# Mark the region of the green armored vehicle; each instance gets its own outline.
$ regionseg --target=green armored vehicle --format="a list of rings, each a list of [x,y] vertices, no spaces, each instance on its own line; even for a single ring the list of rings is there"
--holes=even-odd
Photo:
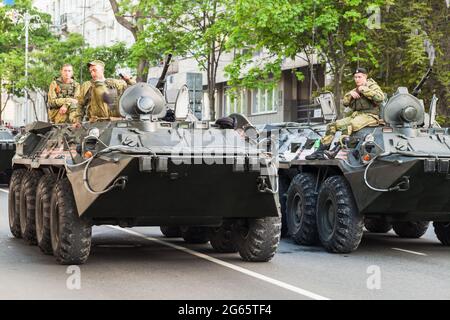
[[[284,212],[287,231],[298,244],[311,245],[320,241],[329,252],[346,253],[356,250],[362,238],[364,225],[369,231],[383,233],[393,229],[400,237],[418,238],[425,234],[431,221],[433,221],[436,235],[443,245],[450,245],[450,203],[448,194],[450,190],[450,129],[439,127],[434,120],[437,100],[434,96],[429,114],[425,113],[423,102],[408,92],[407,88],[400,88],[383,106],[381,115],[386,124],[382,126],[363,129],[349,137],[336,138],[336,143],[341,143],[343,147],[334,159],[322,160],[306,160],[305,157],[314,151],[314,143],[325,129],[325,125],[291,128],[296,133],[291,133],[289,139],[285,139],[289,145],[280,151],[280,195]]]
[[[9,128],[0,127],[0,184],[8,184],[10,179],[12,166],[11,165],[12,159],[15,153],[15,141],[14,136]]]
[[[58,262],[65,264],[80,264],[86,261],[90,253],[92,225],[118,225],[122,227],[145,226],[161,226],[166,233],[177,231],[188,242],[209,242],[218,252],[239,252],[243,259],[249,261],[268,261],[274,256],[279,242],[281,228],[277,190],[277,171],[272,154],[262,149],[247,136],[245,131],[224,128],[216,124],[198,120],[188,111],[189,95],[185,87],[179,93],[172,120],[167,120],[166,102],[159,89],[149,84],[139,83],[127,89],[120,100],[120,111],[124,120],[84,123],[81,128],[38,122],[28,126],[26,134],[17,142],[17,152],[13,160],[13,169],[9,198],[9,221],[12,234],[31,244],[37,244],[44,253],[55,255]]]

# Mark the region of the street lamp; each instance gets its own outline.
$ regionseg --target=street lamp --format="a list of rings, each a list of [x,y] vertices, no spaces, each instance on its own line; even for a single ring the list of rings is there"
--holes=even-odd
[[[12,10],[8,12],[8,16],[14,24],[24,23],[25,39],[25,75],[26,85],[28,82],[28,60],[29,38],[29,31],[31,30],[33,31],[41,26],[41,19],[39,15],[32,15],[27,11],[23,14],[22,14],[16,10]],[[29,111],[28,110],[28,92],[26,87],[25,89],[25,110]]]

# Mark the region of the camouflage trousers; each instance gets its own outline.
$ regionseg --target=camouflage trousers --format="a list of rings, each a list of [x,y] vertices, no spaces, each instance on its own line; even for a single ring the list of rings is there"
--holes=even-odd
[[[321,144],[328,145],[332,142],[337,131],[341,131],[343,135],[350,135],[354,132],[356,132],[366,127],[378,126],[380,122],[379,116],[374,114],[368,113],[358,112],[354,112],[351,116],[341,119],[329,124],[326,131],[325,136],[321,140]]]
[[[59,107],[58,109],[49,109],[48,111],[48,115],[49,121],[56,124],[69,123],[73,122],[75,117],[77,113],[77,109],[76,105],[62,105],[68,108],[67,109],[66,113],[62,114],[58,111],[60,111]]]

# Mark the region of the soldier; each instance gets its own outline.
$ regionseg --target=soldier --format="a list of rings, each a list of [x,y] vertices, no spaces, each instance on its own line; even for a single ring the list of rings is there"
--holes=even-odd
[[[304,158],[308,160],[317,160],[330,159],[334,158],[339,150],[340,144],[334,150],[328,150],[332,142],[337,131],[341,131],[343,135],[349,135],[362,129],[369,126],[377,126],[380,121],[380,106],[384,99],[384,93],[378,85],[372,78],[368,79],[368,74],[366,68],[357,68],[353,75],[356,84],[356,88],[347,93],[343,99],[343,103],[346,108],[345,111],[346,117],[328,125],[325,136],[321,139],[321,143],[318,149],[312,154]]]
[[[121,117],[119,110],[118,103],[120,97],[128,86],[136,83],[128,77],[123,77],[123,80],[111,79],[105,79],[104,72],[105,63],[99,60],[95,60],[87,64],[91,75],[92,80],[83,83],[78,100],[80,108],[79,109],[77,122],[80,122],[84,113],[91,122],[102,120],[113,120]]]
[[[80,86],[77,82],[73,80],[73,67],[69,64],[64,64],[60,71],[61,76],[53,81],[51,82],[48,94],[48,104],[49,108],[48,113],[49,121],[56,124],[74,122],[76,117],[78,100],[76,98],[80,92]]]

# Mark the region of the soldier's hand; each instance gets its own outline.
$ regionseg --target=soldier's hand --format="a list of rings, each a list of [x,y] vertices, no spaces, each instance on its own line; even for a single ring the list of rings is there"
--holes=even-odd
[[[63,115],[67,113],[68,108],[66,106],[62,106],[61,108],[60,106],[59,112],[62,116]]]
[[[360,94],[354,90],[350,92],[351,95],[353,99],[357,99],[356,100],[361,98]]]

